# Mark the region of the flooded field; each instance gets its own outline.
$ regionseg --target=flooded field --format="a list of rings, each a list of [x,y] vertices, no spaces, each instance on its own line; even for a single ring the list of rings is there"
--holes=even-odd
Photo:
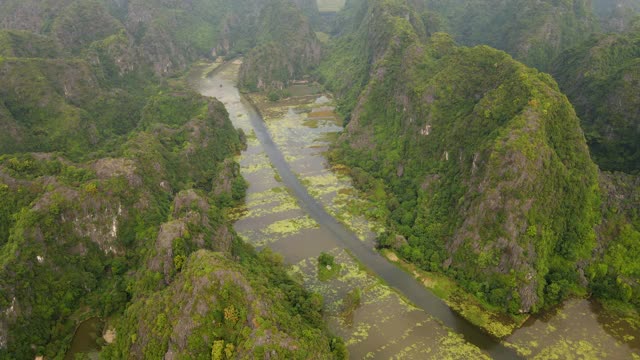
[[[99,341],[102,337],[102,333],[104,322],[99,318],[95,317],[84,321],[77,328],[72,341],[70,349],[67,352],[65,356],[65,360],[74,360],[78,354],[83,354],[87,356],[82,358],[97,359],[99,358],[98,353],[101,347]]]
[[[506,341],[522,355],[533,359],[640,359],[640,330],[625,320],[608,315],[594,302],[582,299],[573,299],[567,301],[560,307],[540,316],[530,318],[521,328],[516,330]]]
[[[373,239],[383,226],[366,220],[367,203],[358,199],[348,177],[341,175],[340,169],[331,169],[323,155],[331,141],[342,128],[333,111],[333,102],[329,95],[318,94],[316,89],[295,88],[296,97],[274,103],[256,95],[250,97],[251,103],[239,93],[235,85],[240,62],[227,64],[212,72],[204,67],[194,70],[193,84],[203,95],[216,97],[224,103],[235,126],[244,130],[248,139],[248,149],[238,158],[242,174],[249,184],[245,206],[234,213],[236,231],[248,242],[258,247],[269,247],[282,255],[287,263],[292,264],[292,273],[309,289],[324,295],[327,318],[333,331],[345,339],[352,358],[461,359],[532,357],[547,358],[633,358],[638,351],[638,331],[618,320],[603,318],[590,302],[583,300],[570,301],[561,309],[544,317],[530,319],[526,324],[501,343],[490,337],[454,313],[410,275],[387,261],[373,250]],[[318,257],[323,251],[334,255],[336,266],[330,270],[332,276],[319,276]],[[205,72],[213,75],[207,78],[199,75]]]

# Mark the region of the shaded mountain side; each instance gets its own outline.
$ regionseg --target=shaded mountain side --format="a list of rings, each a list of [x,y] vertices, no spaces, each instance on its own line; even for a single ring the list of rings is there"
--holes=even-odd
[[[52,42],[50,38],[27,31],[21,30],[10,30],[6,31],[0,31],[0,57],[48,58],[55,58],[60,56],[61,50],[56,42]]]
[[[301,79],[312,67],[317,66],[320,60],[321,45],[308,21],[293,4],[285,0],[275,0],[268,3],[260,14],[257,35],[258,46],[250,51],[246,56],[240,70],[239,85],[243,88],[254,91],[259,89],[272,88],[280,89],[286,86],[289,80]]]
[[[81,158],[91,148],[104,147],[112,136],[123,135],[137,126],[137,117],[140,112],[143,90],[135,90],[111,89],[101,85],[101,77],[97,76],[88,62],[78,59],[10,58],[0,61],[0,81],[3,85],[0,90],[4,110],[0,116],[0,126],[8,130],[9,136],[0,145],[0,153],[10,153],[26,151],[63,151],[73,158]]]
[[[640,0],[592,0],[593,4],[594,12],[600,21],[602,29],[606,32],[624,32],[630,30],[634,23],[637,22],[640,14]]]
[[[634,31],[618,35],[613,34],[597,36],[561,54],[554,62],[552,71],[562,89],[574,105],[582,123],[594,159],[603,170],[614,170],[634,173],[640,171],[640,101],[638,95],[640,91],[640,27]]]
[[[103,39],[118,32],[123,29],[123,25],[109,14],[106,8],[97,1],[86,0],[72,2],[66,7],[54,18],[50,20],[50,34],[60,42],[63,48],[75,54],[79,53],[84,48],[95,41]]]
[[[452,33],[456,40],[465,45],[476,45],[485,44],[506,51],[519,61],[543,71],[548,71],[550,63],[560,52],[585,40],[598,29],[598,23],[592,13],[591,0],[552,1],[548,0],[541,1],[521,0],[510,1],[506,0],[486,0],[468,1],[464,0],[444,1],[424,0],[427,9],[439,15],[445,24],[442,30]]]
[[[376,18],[386,20],[381,27],[370,26],[370,17],[361,18],[365,24],[336,41],[348,52],[337,54],[321,67],[329,73],[325,76],[338,89],[354,86],[336,75],[342,68],[330,68],[362,48],[361,37],[380,40],[382,45],[363,50],[362,58],[366,84],[350,113],[350,121],[332,156],[350,166],[355,183],[381,205],[390,231],[380,239],[380,246],[397,245],[400,255],[427,270],[444,272],[458,280],[463,287],[483,301],[500,306],[507,312],[533,312],[563,299],[570,290],[586,285],[585,270],[595,244],[594,227],[598,218],[598,197],[597,168],[592,162],[575,112],[552,78],[522,65],[503,52],[484,46],[472,48],[458,47],[448,35],[437,33],[424,42],[423,27],[417,27],[412,19],[418,18],[403,1],[374,1],[367,4],[367,12],[378,11],[385,15]],[[396,242],[399,235],[407,241]]]
[[[107,0],[74,0],[18,1],[13,0],[0,3],[0,28],[22,30],[50,36],[68,53],[78,55],[93,43],[124,32],[127,45],[122,51],[127,52],[128,67],[150,66],[157,75],[169,75],[185,69],[195,59],[208,56],[233,56],[239,53],[245,53],[261,43],[259,37],[270,35],[257,32],[265,29],[260,18],[264,8],[278,4],[280,11],[292,12],[287,6],[292,6],[296,14],[307,21],[303,11],[311,17],[318,11],[315,2],[308,0],[272,0],[268,1],[252,0],[231,1],[227,0],[196,0],[187,2],[152,0],[111,1]],[[273,36],[277,44],[283,48],[289,48],[288,58],[292,61],[307,63],[305,52],[297,52],[301,38],[285,38]],[[279,26],[290,29],[290,24],[273,20],[266,30],[280,31]],[[313,32],[308,31],[308,26],[306,31],[308,47],[313,47],[317,41]]]
[[[345,117],[347,122],[361,92],[369,80],[373,67],[385,54],[394,41],[405,34],[402,26],[407,25],[411,28],[411,36],[426,36],[420,30],[425,27],[421,19],[405,1],[392,1],[385,3],[378,1],[370,2],[359,0],[350,0],[345,3],[345,8],[338,14],[339,18],[336,29],[338,37],[329,46],[317,72],[321,82],[337,95],[338,104],[337,108]],[[408,19],[409,24],[398,24],[400,18]]]
[[[623,309],[628,308],[630,304],[637,312],[640,307],[640,265],[637,260],[640,255],[640,176],[621,173],[605,173],[600,173],[600,186],[602,193],[602,222],[597,226],[598,244],[595,252],[594,260],[589,272],[591,287],[594,294],[603,299],[620,303],[618,307]]]

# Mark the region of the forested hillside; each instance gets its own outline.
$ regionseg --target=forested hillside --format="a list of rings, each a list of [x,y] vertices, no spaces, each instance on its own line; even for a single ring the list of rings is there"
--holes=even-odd
[[[485,47],[467,48],[457,46],[449,35],[435,33],[426,40],[412,7],[401,1],[376,1],[360,5],[364,8],[351,12],[362,19],[362,25],[344,34],[336,41],[329,61],[322,64],[321,75],[338,94],[357,94],[342,104],[349,123],[333,155],[335,160],[349,164],[355,182],[385,209],[389,232],[380,239],[380,246],[394,246],[402,256],[426,270],[443,272],[457,279],[463,287],[483,301],[500,306],[507,312],[534,312],[586,286],[594,269],[590,264],[596,244],[595,226],[600,222],[600,194],[595,163],[591,161],[579,121],[571,105],[551,77],[521,65],[502,52]],[[343,77],[341,63],[356,54],[359,61],[350,63],[358,69],[359,79]],[[637,276],[626,276],[631,287],[637,288]],[[358,40],[364,37],[381,41],[369,41],[367,48]],[[607,248],[607,243],[600,243],[597,252]],[[378,18],[376,25],[367,21]]]
[[[153,0],[112,1],[106,0],[76,0],[16,1],[12,0],[0,3],[0,28],[23,30],[28,30],[34,33],[48,35],[72,54],[94,50],[100,55],[106,53],[117,60],[116,65],[121,73],[140,68],[141,64],[150,65],[156,74],[167,75],[183,70],[195,59],[205,56],[232,56],[249,51],[258,45],[275,43],[287,49],[284,59],[289,63],[304,67],[316,62],[319,55],[314,33],[299,23],[308,21],[301,13],[302,8],[306,14],[315,16],[317,9],[313,0],[275,0],[271,1],[249,0],[230,1],[226,0],[165,1]],[[297,18],[300,33],[291,34],[292,24],[280,20]],[[300,74],[296,73],[279,74],[277,80],[285,82]],[[260,69],[248,69],[264,77],[273,76]],[[313,56],[309,56],[309,48],[314,49]],[[129,67],[123,69],[123,63]]]
[[[640,1],[636,0],[593,0],[594,13],[597,16],[601,23],[602,30],[606,32],[621,32],[628,31],[634,24],[638,22],[638,15],[640,11]]]
[[[303,357],[344,357],[342,341],[330,337],[321,319],[321,300],[290,279],[277,256],[257,254],[238,239],[225,215],[225,209],[242,201],[246,186],[233,159],[243,146],[244,135],[234,129],[222,104],[190,91],[180,78],[173,78],[200,57],[233,56],[267,41],[283,46],[280,28],[277,13],[266,19],[261,14],[269,7],[306,21],[293,2],[279,1],[276,6],[259,1],[195,1],[185,2],[143,1],[46,0],[0,2],[0,190],[0,359],[33,359],[37,354],[56,359],[64,356],[77,323],[91,316],[114,319],[119,340],[105,350],[106,356],[156,359],[166,354],[198,354],[254,357],[259,353],[284,356],[297,348]],[[190,289],[189,299],[206,299],[207,306],[194,308],[201,319],[189,324],[172,322],[194,315],[178,290]],[[169,322],[161,322],[166,303],[183,312]],[[306,64],[295,49],[286,56],[289,61]],[[280,79],[284,82],[299,75],[287,72]],[[139,320],[145,318],[151,328],[138,328]],[[228,283],[225,288],[214,287],[215,281]]]
[[[459,43],[466,45],[474,45],[485,44],[506,51],[519,61],[543,71],[548,71],[550,63],[560,52],[585,40],[598,29],[598,21],[593,14],[591,0],[554,1],[550,0],[537,1],[525,0],[490,0],[468,1],[464,0],[442,1],[423,0],[427,9],[439,17],[441,30],[451,33]]]
[[[258,45],[248,53],[242,67],[240,75],[240,86],[248,90],[281,89],[288,85],[289,80],[302,79],[320,60],[321,46],[307,19],[293,4],[286,0],[275,0],[269,2],[262,11],[258,24],[257,37]]]
[[[552,72],[563,90],[575,107],[580,118],[594,159],[603,170],[615,170],[636,174],[640,169],[640,96],[640,27],[627,33],[596,36],[561,54],[554,62]]]

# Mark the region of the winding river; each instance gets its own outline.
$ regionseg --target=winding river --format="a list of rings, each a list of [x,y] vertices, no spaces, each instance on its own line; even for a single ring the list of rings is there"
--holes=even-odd
[[[194,69],[189,81],[201,94],[217,98],[224,103],[235,126],[244,130],[248,137],[248,149],[238,158],[242,173],[249,183],[246,208],[237,214],[236,231],[247,241],[258,247],[266,246],[283,255],[285,261],[293,265],[292,275],[299,277],[306,287],[323,295],[329,324],[333,331],[345,339],[353,358],[431,358],[454,359],[483,358],[508,359],[543,354],[547,344],[534,342],[546,333],[548,338],[545,342],[555,345],[554,332],[563,324],[558,324],[550,331],[550,320],[533,319],[524,327],[502,342],[486,334],[459,316],[411,275],[397,267],[374,250],[373,231],[367,228],[366,221],[357,216],[338,219],[340,201],[350,205],[350,183],[348,179],[338,177],[329,169],[323,154],[329,143],[327,136],[342,130],[331,115],[331,100],[326,96],[305,90],[295,100],[282,102],[272,108],[273,112],[260,114],[256,108],[236,87],[240,61],[222,64],[212,71],[216,65],[206,64]],[[598,338],[604,351],[617,346],[615,354],[632,355],[638,343],[632,336],[629,343],[622,343],[596,325],[589,325],[601,330],[590,334]],[[319,281],[316,257],[323,251],[332,253],[340,267],[335,279]],[[345,311],[345,299],[353,288],[362,289],[362,303],[355,311]],[[584,312],[585,301],[576,301],[566,311]],[[362,224],[362,232],[347,228],[343,223]],[[320,114],[313,120],[312,114]]]
[[[518,358],[516,352],[504,346],[453,312],[444,303],[410,275],[393,264],[379,254],[370,242],[364,242],[326,211],[324,207],[313,197],[292,170],[287,160],[278,146],[274,141],[261,115],[251,103],[238,92],[234,82],[239,64],[236,62],[223,65],[214,72],[213,76],[200,82],[199,90],[202,94],[220,99],[227,107],[235,126],[243,128],[248,133],[255,134],[259,147],[267,156],[281,183],[295,198],[301,210],[318,224],[318,228],[325,236],[317,238],[346,249],[360,262],[391,287],[396,290],[412,304],[421,309],[446,327],[463,336],[465,340],[481,349],[492,357],[498,359]],[[251,177],[248,182],[253,185]],[[318,256],[321,252],[317,252],[314,256]],[[327,236],[331,239],[325,240]]]

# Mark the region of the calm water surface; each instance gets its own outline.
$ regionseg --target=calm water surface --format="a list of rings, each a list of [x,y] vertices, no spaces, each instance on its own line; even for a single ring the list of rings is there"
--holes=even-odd
[[[81,323],[76,330],[70,348],[65,356],[65,360],[73,360],[76,354],[84,353],[89,354],[89,357],[93,359],[98,359],[98,351],[100,350],[100,346],[97,341],[101,338],[104,322],[99,318],[95,317],[86,320]]]

